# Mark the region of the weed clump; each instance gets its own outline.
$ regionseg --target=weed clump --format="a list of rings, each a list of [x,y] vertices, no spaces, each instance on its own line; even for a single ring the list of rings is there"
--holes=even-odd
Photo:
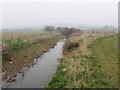
[[[79,42],[75,41],[68,41],[64,44],[63,51],[64,49],[63,53],[65,54],[65,53],[73,50],[74,49],[78,48],[80,46]]]
[[[68,49],[72,49],[78,47],[79,47],[79,43],[77,42],[70,42],[67,47]]]

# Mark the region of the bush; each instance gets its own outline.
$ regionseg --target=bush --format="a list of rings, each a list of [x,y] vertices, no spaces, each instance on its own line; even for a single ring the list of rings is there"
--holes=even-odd
[[[68,42],[67,48],[68,50],[71,49],[78,47],[79,47],[79,43],[77,42],[70,42],[69,44]]]

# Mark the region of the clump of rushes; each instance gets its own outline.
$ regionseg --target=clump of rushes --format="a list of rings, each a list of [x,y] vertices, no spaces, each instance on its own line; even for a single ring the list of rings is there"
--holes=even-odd
[[[79,42],[77,41],[67,41],[64,45],[63,49],[64,47],[64,52],[63,50],[64,54],[70,51],[71,51],[76,48],[80,46]]]
[[[70,49],[72,49],[78,47],[79,47],[79,43],[77,42],[70,42],[67,46],[68,51]]]

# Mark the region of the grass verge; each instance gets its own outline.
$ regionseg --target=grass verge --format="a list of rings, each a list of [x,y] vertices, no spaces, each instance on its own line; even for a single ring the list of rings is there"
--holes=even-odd
[[[118,88],[118,64],[117,40],[117,36],[108,36],[110,37],[106,37],[98,38],[89,45],[87,49],[92,53],[89,55],[85,54],[82,50],[81,52],[81,46],[77,47],[78,48],[73,48],[71,52],[67,52],[64,57],[61,61],[61,63],[56,73],[53,77],[49,83],[47,87],[50,88]],[[84,43],[84,40],[78,40],[80,46],[82,43]]]
[[[118,87],[118,37],[116,36],[110,36],[108,37],[100,38],[93,42],[89,47],[90,48],[92,53],[93,53],[94,58],[98,61],[99,61],[104,70],[107,74],[107,77],[111,83],[113,87]]]

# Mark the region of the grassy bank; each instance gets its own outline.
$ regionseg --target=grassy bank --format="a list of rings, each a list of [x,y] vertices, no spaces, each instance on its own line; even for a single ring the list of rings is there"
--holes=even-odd
[[[107,75],[107,77],[112,86],[117,87],[118,87],[118,36],[110,36],[106,38],[100,38],[95,41],[89,46],[87,46],[91,49],[91,53],[92,51],[94,58],[97,60],[95,61],[99,61],[99,62],[103,68]]]
[[[6,38],[3,40],[4,44],[3,46],[4,46],[2,55],[3,57],[2,56],[3,64],[3,68],[2,68],[5,73],[3,77],[3,79],[7,78],[8,76],[12,77],[16,76],[17,73],[21,73],[24,71],[22,71],[24,67],[28,67],[35,64],[34,61],[35,58],[37,58],[49,49],[49,48],[54,46],[59,40],[63,38],[64,37],[60,34],[56,33],[43,33],[39,32],[31,34],[33,33],[31,32],[29,36],[25,35],[26,34],[23,34],[18,37],[19,36],[15,37],[14,38],[14,34],[12,39],[12,37],[10,38]],[[23,35],[25,36],[22,36]]]
[[[56,73],[51,80],[48,85],[48,88],[117,88],[118,86],[118,62],[117,45],[117,36],[113,36],[98,38],[93,36],[91,37],[90,38],[89,35],[82,38],[77,39],[77,44],[79,44],[79,47],[76,47],[71,49],[67,51],[64,57],[61,61],[61,63],[58,68]],[[76,41],[73,41],[74,44],[68,44],[68,46],[70,45],[74,46],[76,45]],[[89,43],[93,42],[92,43],[92,44]]]

